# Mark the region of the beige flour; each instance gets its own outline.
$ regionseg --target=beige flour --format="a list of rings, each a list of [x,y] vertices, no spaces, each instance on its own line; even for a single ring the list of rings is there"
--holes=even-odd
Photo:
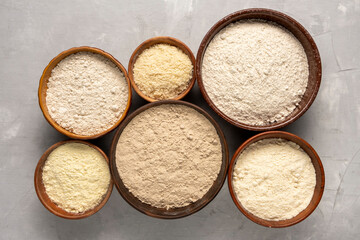
[[[283,139],[264,139],[250,145],[240,154],[234,167],[233,182],[234,189],[238,199],[245,209],[257,216],[264,219],[273,221],[289,219],[295,216],[307,207],[311,201],[316,183],[316,179],[315,170],[310,158],[297,144]]]
[[[191,60],[180,48],[166,44],[157,44],[143,51],[136,60],[133,71],[134,73],[134,80],[137,86],[145,95],[154,99],[170,99],[176,97],[186,90],[192,77],[193,67]]]
[[[202,77],[206,92],[217,108],[226,115],[235,120],[245,124],[254,125],[264,125],[282,120],[292,113],[301,100],[307,86],[309,73],[307,58],[301,43],[288,31],[274,23],[257,20],[252,21],[240,21],[229,25],[220,31],[210,42],[205,52],[202,67]]]
[[[110,173],[108,165],[103,156],[97,151],[86,144],[76,143],[67,143],[54,149],[48,157],[43,168],[42,179],[47,194],[52,201],[67,212],[76,213],[84,212],[93,208],[99,204],[108,190],[110,182]]]
[[[218,176],[222,163],[222,149],[219,137],[214,127],[207,118],[192,108],[176,104],[163,104],[144,111],[130,121],[122,133],[116,147],[116,163],[119,174],[124,184],[134,196],[143,202],[159,208],[172,208],[185,206],[202,198],[208,191]]]
[[[122,72],[118,69],[116,65],[101,55],[88,52],[81,52],[70,55],[64,59],[53,69],[47,85],[46,102],[51,118],[62,127],[67,130],[76,134],[88,136],[98,134],[112,127],[121,117],[126,107],[128,99],[128,88],[126,80]]]

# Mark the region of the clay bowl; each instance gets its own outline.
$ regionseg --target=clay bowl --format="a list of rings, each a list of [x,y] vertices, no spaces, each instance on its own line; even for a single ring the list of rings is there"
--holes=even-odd
[[[164,219],[172,219],[184,217],[192,214],[198,211],[204,207],[217,195],[224,183],[226,177],[228,166],[228,147],[224,136],[219,126],[213,118],[206,112],[197,106],[187,102],[175,100],[162,100],[145,105],[138,109],[125,119],[125,120],[119,127],[115,134],[112,142],[110,158],[110,166],[115,185],[122,197],[133,207],[139,211],[149,216]],[[219,136],[222,147],[222,163],[219,175],[208,192],[199,200],[185,207],[167,209],[165,208],[157,208],[142,202],[131,193],[125,186],[119,175],[117,168],[115,155],[116,153],[116,146],[122,132],[129,122],[140,113],[150,108],[151,108],[163,104],[179,104],[191,107],[206,117],[214,126]]]
[[[64,51],[51,60],[44,70],[42,75],[40,79],[38,93],[39,104],[45,118],[57,131],[71,138],[76,139],[80,139],[84,140],[89,139],[94,139],[102,136],[108,133],[116,128],[125,117],[130,107],[131,103],[131,86],[126,70],[119,61],[115,59],[112,55],[100,49],[95,48],[91,47],[83,46],[81,47],[75,47]],[[48,80],[50,78],[52,70],[56,67],[59,62],[68,56],[75,53],[85,51],[83,52],[89,52],[96,53],[101,55],[113,62],[123,73],[128,85],[128,95],[127,105],[122,115],[118,121],[111,127],[105,131],[95,135],[87,136],[76,134],[69,131],[63,128],[52,119],[48,111],[46,103],[46,95]]]
[[[319,52],[313,39],[306,29],[302,25],[292,18],[280,12],[269,9],[254,8],[238,11],[227,16],[218,21],[206,34],[201,43],[197,54],[196,63],[196,75],[200,90],[204,98],[209,105],[217,114],[230,123],[241,128],[254,131],[264,131],[277,129],[285,126],[295,121],[306,112],[313,102],[316,96],[320,86],[322,70]],[[249,19],[261,19],[274,22],[290,31],[301,43],[308,59],[309,71],[308,85],[303,97],[297,108],[288,116],[282,121],[262,126],[248,125],[230,118],[218,109],[214,104],[208,95],[204,87],[202,76],[202,65],[204,54],[209,43],[218,32],[231,23]]]
[[[87,142],[78,140],[65,140],[67,141],[62,141],[55,144],[48,148],[42,156],[39,161],[35,170],[34,181],[35,188],[37,195],[39,199],[46,209],[57,216],[67,219],[80,219],[88,217],[94,214],[100,210],[104,206],[108,200],[112,192],[113,186],[113,181],[110,177],[110,182],[108,190],[102,201],[94,208],[84,212],[75,214],[76,213],[70,213],[57,206],[54,202],[52,202],[46,192],[42,179],[42,173],[44,165],[50,153],[58,147],[64,144],[69,143],[78,143],[85,144],[93,148],[99,152],[106,160],[109,164],[109,160],[105,153],[99,148],[96,146]]]
[[[238,148],[233,157],[229,166],[228,181],[229,190],[233,201],[238,208],[247,218],[256,223],[266,227],[275,228],[289,227],[302,221],[308,217],[315,209],[319,203],[322,197],[324,189],[325,181],[325,176],[323,166],[321,161],[315,150],[306,141],[295,135],[287,132],[279,131],[270,131],[255,135],[246,141]],[[233,172],[237,157],[239,156],[246,147],[255,142],[267,138],[280,138],[288,140],[294,142],[300,146],[309,156],[315,169],[316,177],[316,184],[313,196],[308,206],[301,212],[296,216],[290,219],[278,221],[273,221],[265,220],[254,215],[243,207],[241,203],[237,198],[235,192],[233,188]]]
[[[154,45],[159,44],[166,44],[174,46],[178,48],[184,52],[190,59],[192,63],[193,67],[193,74],[188,86],[184,91],[174,98],[170,100],[179,100],[187,95],[194,85],[196,77],[195,76],[196,69],[195,58],[192,52],[189,47],[179,40],[171,37],[163,36],[158,36],[160,37],[155,37],[147,40],[142,43],[136,48],[131,57],[129,62],[128,69],[130,81],[132,86],[138,95],[144,99],[149,102],[154,102],[159,100],[150,97],[144,94],[137,86],[134,80],[134,72],[133,74],[134,65],[137,59],[142,52],[147,49]]]

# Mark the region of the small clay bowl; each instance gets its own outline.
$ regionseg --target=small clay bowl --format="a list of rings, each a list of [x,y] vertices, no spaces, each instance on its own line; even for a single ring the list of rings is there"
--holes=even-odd
[[[138,95],[147,101],[152,102],[159,101],[159,99],[155,99],[148,96],[143,93],[137,86],[134,80],[134,75],[133,71],[135,62],[141,53],[145,50],[157,44],[166,44],[174,46],[178,48],[184,52],[190,59],[193,66],[193,72],[192,77],[187,88],[181,93],[177,96],[170,100],[179,100],[186,96],[190,91],[194,85],[196,79],[195,75],[196,69],[195,58],[192,52],[189,47],[179,40],[171,37],[165,36],[158,36],[160,37],[155,37],[147,40],[142,43],[136,48],[131,57],[129,62],[128,69],[130,81],[132,86]]]
[[[196,63],[196,75],[200,90],[204,98],[211,108],[221,117],[230,123],[241,128],[254,131],[266,131],[281,128],[295,121],[306,112],[313,102],[318,92],[320,85],[322,72],[320,56],[316,45],[313,39],[309,33],[302,25],[292,18],[280,12],[269,9],[254,8],[239,11],[231,14],[218,21],[206,34],[201,43],[197,54]],[[205,89],[202,77],[202,64],[204,55],[208,45],[216,34],[231,23],[241,20],[248,20],[250,19],[259,19],[274,22],[283,27],[293,34],[301,43],[308,59],[309,71],[308,85],[303,97],[296,109],[282,121],[262,126],[249,125],[235,120],[229,117],[219,110],[215,104],[212,101]]]
[[[110,167],[115,185],[121,195],[132,207],[145,214],[152,217],[164,219],[172,219],[184,217],[192,214],[198,211],[204,207],[217,195],[224,183],[226,177],[228,166],[228,147],[224,136],[220,127],[216,122],[206,111],[195,105],[187,102],[176,100],[163,100],[144,105],[129,115],[119,127],[114,136],[111,147],[110,160]],[[208,119],[214,126],[219,136],[222,147],[222,163],[220,171],[212,186],[206,194],[202,198],[191,204],[184,207],[165,209],[167,208],[158,208],[142,202],[131,193],[125,186],[117,170],[115,154],[116,154],[116,146],[121,134],[130,121],[142,112],[148,109],[163,104],[178,104],[193,108]]]
[[[76,139],[83,139],[81,140],[94,139],[100,137],[110,132],[115,129],[126,116],[131,104],[131,86],[126,70],[119,61],[115,59],[112,55],[100,49],[86,46],[76,47],[64,51],[51,60],[44,70],[42,75],[40,79],[38,93],[39,104],[45,118],[56,130],[65,135],[71,138]],[[122,115],[118,121],[111,127],[105,131],[97,134],[88,136],[76,134],[67,130],[63,128],[50,117],[46,103],[46,96],[48,80],[50,78],[52,70],[56,67],[59,62],[70,55],[79,52],[90,52],[94,53],[99,54],[108,59],[116,65],[124,75],[127,82],[128,88],[128,96],[127,105]]]
[[[80,219],[88,217],[94,214],[100,210],[104,206],[108,200],[112,192],[113,186],[113,181],[110,177],[110,182],[108,190],[102,201],[96,206],[94,208],[81,213],[71,213],[64,210],[54,203],[50,199],[45,190],[45,187],[43,183],[42,176],[43,168],[46,161],[50,153],[58,147],[64,144],[71,143],[78,143],[85,144],[93,148],[99,152],[106,160],[109,164],[109,160],[105,153],[99,148],[96,146],[87,142],[79,140],[65,140],[67,141],[62,141],[55,144],[48,148],[42,156],[39,161],[35,170],[34,179],[34,183],[36,192],[39,199],[45,208],[55,215],[67,219]]]
[[[229,166],[228,181],[229,190],[233,201],[238,208],[247,218],[256,223],[263,226],[273,228],[279,228],[288,227],[298,223],[302,221],[308,217],[315,209],[319,203],[322,197],[324,189],[325,181],[325,176],[323,166],[321,161],[318,155],[311,145],[301,138],[293,134],[287,132],[279,131],[270,131],[258,134],[252,137],[246,141],[238,148],[233,157]],[[315,169],[316,177],[316,183],[313,196],[308,206],[296,216],[290,219],[277,221],[271,221],[260,218],[254,215],[243,207],[240,201],[237,199],[235,191],[233,188],[233,173],[235,164],[238,157],[243,151],[247,147],[253,143],[266,138],[279,138],[291,141],[299,145],[308,155],[311,159],[313,165]]]

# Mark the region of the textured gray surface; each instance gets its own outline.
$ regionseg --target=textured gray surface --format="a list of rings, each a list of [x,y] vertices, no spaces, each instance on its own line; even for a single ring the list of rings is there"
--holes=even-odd
[[[274,0],[270,1],[184,1],[107,1],[103,0],[93,1],[17,1],[1,0],[0,5],[0,153],[1,157],[0,166],[0,239],[133,239],[356,239],[360,234],[360,72],[360,1],[315,1],[311,0],[303,1]],[[215,22],[229,13],[249,7],[266,7],[281,11],[295,18],[312,34],[319,48],[323,65],[323,77],[319,93],[313,105],[303,117],[283,130],[295,133],[309,142],[317,151],[323,162],[326,174],[326,188],[320,205],[308,219],[292,227],[284,229],[268,229],[251,222],[238,211],[231,200],[226,183],[218,195],[206,208],[191,216],[176,220],[159,220],[141,214],[126,203],[115,189],[109,201],[101,211],[89,218],[76,221],[65,220],[51,214],[42,206],[35,193],[33,185],[33,175],[36,164],[43,152],[51,145],[66,138],[52,128],[44,119],[37,103],[37,87],[42,71],[51,59],[61,51],[76,46],[88,45],[100,48],[112,54],[126,67],[132,52],[141,42],[153,36],[164,35],[175,37],[185,42],[195,54],[204,35]],[[205,103],[196,85],[186,100],[197,104],[207,110],[220,123],[229,143],[230,157],[243,141],[254,133],[236,128],[217,117]],[[92,142],[108,152],[112,134]],[[131,111],[146,103],[134,94]]]

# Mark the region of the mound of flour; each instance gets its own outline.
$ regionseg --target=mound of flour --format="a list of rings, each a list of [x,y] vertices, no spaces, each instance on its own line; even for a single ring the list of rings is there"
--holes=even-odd
[[[52,72],[47,84],[46,101],[49,113],[52,119],[62,127],[67,130],[76,134],[88,136],[98,134],[112,127],[119,119],[122,115],[127,105],[128,95],[128,86],[124,75],[116,65],[101,55],[89,52],[81,52],[70,55],[59,62]]]
[[[268,220],[282,220],[289,219],[297,215],[308,206],[313,196],[316,183],[316,177],[315,170],[310,158],[299,145],[286,140],[273,138],[261,140],[250,145],[240,154],[234,167],[233,180],[234,189],[238,199],[245,209],[259,217]]]
[[[222,148],[219,136],[215,128],[207,118],[192,108],[176,104],[163,104],[148,109],[138,115],[130,121],[121,134],[116,147],[116,164],[119,175],[127,189],[136,197],[143,202],[159,208],[173,208],[186,206],[202,198],[212,186],[220,171],[222,163]]]
[[[239,122],[250,125],[264,125],[284,120],[288,115],[292,113],[301,100],[307,86],[309,73],[307,58],[301,43],[288,31],[276,24],[259,20],[249,20],[247,21],[240,21],[229,25],[220,31],[210,42],[205,52],[202,67],[202,77],[205,90],[216,107],[227,116]]]

